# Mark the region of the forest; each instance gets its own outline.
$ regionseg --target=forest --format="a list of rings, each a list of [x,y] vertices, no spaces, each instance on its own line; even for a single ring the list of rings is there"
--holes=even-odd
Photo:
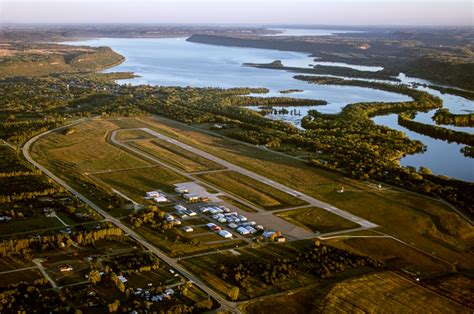
[[[400,114],[398,117],[398,124],[405,127],[410,130],[414,131],[421,134],[427,135],[433,138],[445,140],[449,142],[454,142],[467,145],[472,146],[474,145],[474,135],[464,132],[457,131],[433,125],[426,124],[415,121],[411,119],[406,115]]]
[[[474,127],[474,113],[466,114],[454,114],[450,113],[448,109],[443,108],[438,110],[437,110],[432,119],[438,124],[445,125],[450,125],[462,127]]]

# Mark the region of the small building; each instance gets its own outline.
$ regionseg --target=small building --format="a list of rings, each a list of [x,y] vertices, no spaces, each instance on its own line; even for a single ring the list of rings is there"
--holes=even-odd
[[[68,229],[61,230],[59,231],[63,234],[68,235],[72,234],[72,230],[70,228],[66,228]]]
[[[172,220],[172,223],[175,225],[181,225],[182,222],[180,221],[181,220],[176,219]]]
[[[194,230],[193,228],[189,226],[186,226],[182,228],[183,231],[187,233],[195,231]]]
[[[167,197],[163,196],[158,196],[160,197],[155,197],[153,200],[158,203],[165,203],[169,201]]]
[[[160,196],[160,193],[157,191],[149,191],[151,192],[146,192],[146,197],[149,198],[155,198]]]
[[[262,232],[264,233],[262,234],[264,238],[268,238],[267,239],[272,237],[275,233],[274,231],[264,231],[266,232]]]
[[[187,208],[181,205],[177,205],[173,208],[177,211],[187,211]]]
[[[128,281],[123,275],[119,275],[117,278],[123,283],[126,283]]]
[[[229,231],[225,230],[221,230],[220,232],[219,230],[219,235],[223,237],[224,238],[231,238],[233,237],[231,233]]]
[[[197,213],[191,210],[188,210],[184,212],[186,213],[186,214],[190,216],[190,217],[198,215],[197,214]]]
[[[213,223],[208,223],[207,226],[208,227],[213,231],[220,231],[222,228]]]
[[[183,197],[186,201],[191,202],[195,202],[200,201],[200,196],[196,194],[184,194]]]
[[[1,216],[0,218],[0,222],[7,222],[11,220],[12,218],[8,216]]]
[[[248,230],[248,231],[250,234],[254,234],[258,231],[256,229],[250,226],[246,226],[245,229]]]
[[[186,188],[181,188],[177,187],[176,189],[175,187],[175,192],[179,194],[184,194],[189,193],[189,190]]]
[[[286,238],[282,236],[277,237],[275,238],[275,242],[280,243],[286,242]]]
[[[246,235],[250,234],[250,231],[243,227],[240,227],[236,229],[238,233],[242,235]]]
[[[168,213],[165,214],[165,219],[169,222],[176,220],[174,219],[176,218],[172,215]]]

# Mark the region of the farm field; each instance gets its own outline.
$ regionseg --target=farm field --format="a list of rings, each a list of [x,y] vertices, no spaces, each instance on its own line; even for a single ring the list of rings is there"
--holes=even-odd
[[[384,262],[387,266],[402,269],[410,273],[422,276],[430,276],[437,274],[449,272],[452,268],[446,263],[444,263],[432,257],[395,240],[390,238],[364,238],[341,238],[326,240],[324,242],[342,249],[369,256]],[[378,235],[372,232],[373,237]]]
[[[335,311],[352,311],[371,312],[384,309],[388,311],[408,313],[418,313],[422,312],[439,313],[444,313],[448,308],[450,312],[463,313],[469,313],[471,310],[449,299],[440,296],[435,293],[393,273],[389,272],[382,272],[359,277],[361,278],[350,279],[335,285],[321,303],[320,310],[323,313],[331,313]]]
[[[341,217],[319,208],[313,207],[309,208],[304,208],[277,212],[275,215],[288,221],[294,224],[302,226],[311,231],[323,233],[360,227],[358,225]]]
[[[297,289],[292,291],[287,294],[264,297],[254,301],[250,301],[241,305],[242,312],[248,314],[265,314],[286,313],[290,314],[311,313],[320,313],[318,309],[319,303],[326,292],[328,288],[324,285],[320,284],[313,284],[306,287]]]
[[[361,276],[336,283],[314,285],[293,291],[287,295],[271,296],[243,304],[243,312],[250,314],[260,313],[264,314],[279,313],[330,313],[342,311],[379,312],[412,313],[419,312],[442,313],[448,310],[459,313],[468,313],[469,309],[456,302],[439,295],[396,274],[386,271]]]
[[[304,205],[307,203],[289,194],[285,193],[266,184],[236,172],[232,171],[214,173],[197,175],[197,177],[210,183],[221,189],[226,191],[249,202],[266,210],[271,210]]]
[[[213,288],[231,299],[235,299],[231,292],[237,288],[238,294],[236,300],[241,301],[264,296],[294,289],[317,283],[323,278],[343,277],[347,275],[352,276],[359,273],[363,273],[371,270],[373,266],[370,259],[353,255],[347,255],[341,251],[323,246],[316,246],[310,241],[300,241],[289,244],[277,245],[271,244],[254,247],[247,247],[184,259],[180,260],[184,266]],[[343,264],[345,259],[360,260],[359,266],[336,269],[329,266],[333,261],[338,260]],[[331,267],[333,271],[323,275],[316,269],[320,267]],[[310,259],[322,253],[325,260],[317,258],[319,262],[317,266],[311,263]]]

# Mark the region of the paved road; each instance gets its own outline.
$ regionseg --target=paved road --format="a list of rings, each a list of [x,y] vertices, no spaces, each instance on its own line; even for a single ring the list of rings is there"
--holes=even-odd
[[[229,169],[243,174],[263,183],[267,184],[288,194],[296,196],[305,201],[310,205],[319,207],[353,222],[358,224],[362,227],[367,228],[379,227],[376,224],[330,205],[286,186],[241,167],[224,160],[199,149],[183,143],[167,136],[149,129],[150,128],[138,128],[141,130],[161,139],[169,142],[204,158],[208,159]]]
[[[234,313],[240,313],[233,302],[228,301],[205,284],[198,278],[189,272],[185,268],[178,264],[177,259],[171,258],[167,256],[127,226],[123,224],[120,220],[112,216],[69,185],[33,159],[30,154],[29,151],[32,144],[42,137],[53,132],[64,129],[76,124],[83,122],[86,119],[81,119],[71,124],[47,131],[32,138],[22,147],[22,152],[25,158],[32,164],[60,185],[75,195],[86,204],[95,210],[100,214],[108,221],[114,224],[121,229],[133,239],[142,245],[176,270],[183,276],[194,283],[198,287],[215,299],[221,304],[221,309]],[[36,260],[35,263],[43,274],[51,283],[56,290],[57,286],[54,282],[44,270],[40,262]]]
[[[42,260],[40,259],[33,259],[33,261],[39,270],[43,275],[50,283],[53,289],[58,290],[58,287],[54,280],[51,278],[45,270],[42,264],[41,265]]]
[[[17,269],[15,269],[7,271],[0,272],[0,275],[16,272],[21,271],[29,270],[33,269],[37,269],[39,267],[35,266],[30,266],[32,267],[28,267]]]

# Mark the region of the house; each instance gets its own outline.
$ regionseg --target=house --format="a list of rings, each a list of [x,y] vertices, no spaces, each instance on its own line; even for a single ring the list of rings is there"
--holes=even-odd
[[[187,202],[195,202],[200,201],[200,196],[196,194],[184,194],[183,197]]]
[[[74,268],[69,265],[62,265],[58,267],[59,271],[62,272],[68,272],[74,270],[72,269]]]
[[[221,230],[220,232],[219,230],[219,235],[223,237],[224,238],[231,238],[233,237],[231,233],[229,231],[225,230]]]
[[[240,227],[236,229],[238,233],[242,235],[246,235],[250,234],[249,230],[247,230],[247,229],[243,227]]]
[[[183,231],[187,233],[189,232],[193,232],[194,230],[193,228],[189,226],[186,226],[182,228]]]
[[[159,197],[155,197],[153,200],[158,203],[163,203],[168,202],[168,198],[164,196],[157,196]]]
[[[189,193],[189,190],[186,188],[181,188],[177,187],[176,189],[175,187],[175,192],[179,194],[184,194]]]
[[[146,192],[146,197],[149,198],[156,198],[160,196],[160,193],[157,191],[149,191],[151,192]]]

